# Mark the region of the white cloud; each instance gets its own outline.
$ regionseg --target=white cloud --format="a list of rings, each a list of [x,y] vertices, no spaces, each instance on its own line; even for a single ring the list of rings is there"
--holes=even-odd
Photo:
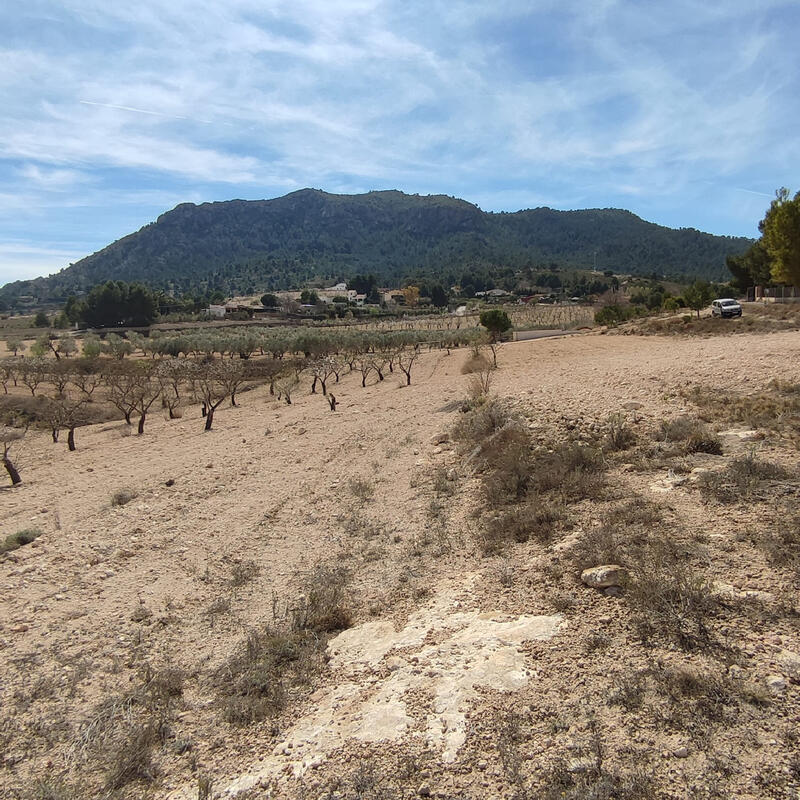
[[[19,15],[14,33],[0,49],[0,84],[7,98],[0,124],[0,194],[22,197],[35,209],[120,204],[124,198],[161,192],[166,197],[269,196],[307,184],[324,188],[390,186],[463,194],[467,200],[517,198],[523,207],[545,200],[605,205],[631,197],[668,209],[703,215],[697,180],[712,180],[747,186],[786,183],[785,168],[800,157],[798,100],[793,81],[800,63],[789,26],[780,22],[793,4],[768,0],[756,7],[743,0],[680,0],[670,5],[619,0],[591,2],[538,0],[400,2],[396,0],[254,0],[109,3],[104,0],[44,0]],[[11,217],[0,197],[0,235]],[[97,246],[108,241],[99,230]]]

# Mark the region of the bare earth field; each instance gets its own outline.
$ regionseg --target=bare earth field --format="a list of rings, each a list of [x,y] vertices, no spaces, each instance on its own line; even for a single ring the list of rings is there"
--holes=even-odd
[[[560,441],[592,442],[616,425],[634,438],[603,453],[602,486],[555,500],[526,495],[523,514],[558,505],[538,533],[488,540],[487,532],[511,522],[513,503],[487,505],[489,469],[478,444],[453,435],[454,426],[476,412],[461,411],[471,376],[461,374],[468,350],[424,353],[415,366],[410,388],[395,374],[361,389],[359,374],[345,375],[333,389],[340,403],[335,414],[305,378],[290,406],[279,402],[263,386],[237,395],[239,407],[221,406],[207,434],[196,405],[172,422],[153,414],[142,437],[120,421],[77,429],[77,452],[34,430],[13,448],[24,483],[0,490],[0,539],[32,527],[42,532],[34,542],[0,556],[0,797],[18,798],[340,798],[795,798],[800,796],[800,478],[796,431],[783,415],[774,425],[705,414],[722,452],[652,452],[662,421],[706,413],[685,394],[695,387],[747,395],[767,391],[771,379],[800,383],[800,333],[794,331],[705,338],[582,335],[501,345],[490,393],[547,456]],[[342,624],[305,626],[302,638],[265,639],[314,603],[315,592],[335,583]],[[730,502],[702,483],[747,456],[775,466]],[[581,581],[582,568],[620,562],[629,575],[604,590]],[[237,688],[242,665],[251,670],[247,691]],[[112,496],[123,489],[133,498],[112,506]],[[267,704],[250,718],[254,696]]]

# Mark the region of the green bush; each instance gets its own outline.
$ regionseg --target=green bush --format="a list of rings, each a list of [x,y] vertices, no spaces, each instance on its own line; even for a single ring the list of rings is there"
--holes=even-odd
[[[0,553],[8,552],[19,548],[32,542],[37,538],[42,535],[42,531],[38,529],[26,529],[9,535],[5,539],[0,542]]]

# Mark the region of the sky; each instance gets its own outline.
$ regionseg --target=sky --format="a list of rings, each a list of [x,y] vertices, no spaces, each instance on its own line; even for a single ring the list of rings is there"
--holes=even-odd
[[[306,186],[342,194],[396,188],[410,193],[454,195],[494,212],[546,206],[559,209],[617,207],[669,227],[691,227],[718,234],[758,236],[757,226],[778,187],[800,188],[800,2],[737,0],[425,0],[138,0],[124,3],[105,0],[6,0],[0,14],[0,283],[52,273],[153,221],[178,203],[272,198]]]

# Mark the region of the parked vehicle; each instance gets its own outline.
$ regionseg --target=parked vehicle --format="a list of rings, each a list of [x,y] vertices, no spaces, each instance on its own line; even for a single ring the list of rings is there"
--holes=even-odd
[[[722,318],[727,317],[742,316],[742,307],[736,299],[726,298],[714,300],[712,303],[712,316],[718,316]]]

